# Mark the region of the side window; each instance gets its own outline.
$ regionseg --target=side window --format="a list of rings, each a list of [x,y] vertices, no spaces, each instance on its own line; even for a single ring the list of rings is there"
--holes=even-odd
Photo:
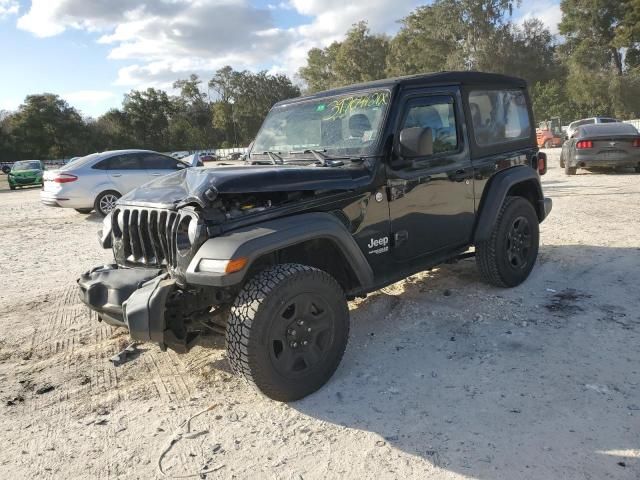
[[[154,154],[144,154],[143,160],[144,168],[158,170],[156,169],[173,170],[178,170],[178,165],[180,162],[170,157],[162,155]]]
[[[111,158],[107,158],[107,159],[102,160],[97,163],[92,167],[93,169],[104,170],[109,170],[110,168],[110,164]]]
[[[440,155],[457,151],[458,147],[458,137],[457,132],[454,101],[452,97],[444,96],[426,97],[409,100],[400,128],[401,129],[418,127],[423,128],[430,128],[433,142],[433,155]]]
[[[474,91],[469,94],[469,105],[476,143],[481,146],[490,146],[528,138],[531,134],[531,128],[528,110],[524,93],[519,90],[493,90],[491,91]]]
[[[125,154],[110,158],[109,170],[139,170],[144,169],[141,159],[141,155],[137,154]]]

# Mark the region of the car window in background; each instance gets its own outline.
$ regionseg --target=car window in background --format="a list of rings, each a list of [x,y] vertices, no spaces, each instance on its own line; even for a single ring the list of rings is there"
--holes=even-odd
[[[93,161],[101,155],[100,153],[93,153],[80,158],[76,159],[72,162],[69,162],[61,167],[60,170],[64,171],[65,170],[70,170],[79,168],[84,166]]]
[[[168,156],[150,153],[143,155],[142,159],[144,168],[156,170],[160,169],[165,170],[177,170],[183,168],[184,164],[173,158]]]
[[[600,123],[618,123],[620,122],[616,119],[610,118],[602,118],[601,120],[600,118]]]
[[[27,161],[25,162],[16,162],[12,168],[13,171],[21,171],[37,169],[39,170],[43,168],[39,161]]]
[[[474,91],[469,94],[469,104],[476,143],[481,146],[495,145],[528,138],[531,134],[531,128],[526,100],[523,92],[519,90],[494,90],[490,91]]]
[[[142,155],[138,154],[127,154],[123,155],[120,155],[110,158],[109,166],[109,170],[143,170],[144,167],[142,159]]]

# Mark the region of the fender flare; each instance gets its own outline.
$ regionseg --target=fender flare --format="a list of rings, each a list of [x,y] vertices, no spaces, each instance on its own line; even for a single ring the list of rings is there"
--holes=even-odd
[[[536,186],[535,194],[537,198],[537,205],[534,206],[540,222],[544,220],[546,213],[545,202],[538,174],[535,170],[527,166],[518,166],[506,169],[494,175],[484,189],[485,193],[482,198],[474,232],[474,243],[486,240],[490,237],[491,233],[495,224],[502,205],[510,189],[516,185],[525,182],[533,182]]]
[[[221,236],[209,239],[201,246],[190,263],[185,273],[186,282],[190,284],[223,287],[236,285],[242,282],[252,263],[263,255],[313,239],[325,239],[331,241],[341,252],[353,271],[361,287],[372,285],[374,277],[371,267],[353,237],[336,217],[329,213],[313,212],[272,220],[231,231]],[[236,258],[248,258],[247,264],[241,271],[229,274],[222,273],[198,272],[198,264],[202,258],[228,260]]]

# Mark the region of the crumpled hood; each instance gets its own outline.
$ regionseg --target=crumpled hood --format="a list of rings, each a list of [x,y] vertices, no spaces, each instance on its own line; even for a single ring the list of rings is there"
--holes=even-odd
[[[153,206],[164,208],[178,207],[182,204],[196,203],[203,207],[218,194],[269,192],[333,190],[353,190],[367,185],[371,179],[371,173],[363,166],[356,168],[333,167],[272,166],[244,166],[188,168],[147,183],[123,196],[119,203],[128,205]]]

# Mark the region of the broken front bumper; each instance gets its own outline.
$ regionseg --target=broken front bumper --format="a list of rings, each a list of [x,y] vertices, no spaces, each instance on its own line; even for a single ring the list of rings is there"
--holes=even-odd
[[[113,326],[122,326],[128,328],[131,336],[134,340],[146,342],[150,341],[164,344],[164,339],[166,327],[165,314],[165,306],[168,296],[175,288],[175,281],[167,274],[158,269],[122,269],[115,265],[106,265],[92,270],[83,274],[78,280],[80,291],[81,300],[98,314],[98,318]]]

